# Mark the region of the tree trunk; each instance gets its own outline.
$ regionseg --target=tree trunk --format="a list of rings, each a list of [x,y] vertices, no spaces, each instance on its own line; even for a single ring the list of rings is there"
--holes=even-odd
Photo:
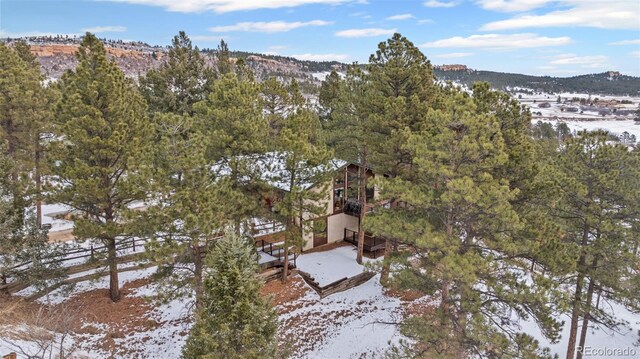
[[[36,196],[35,200],[36,212],[36,225],[39,230],[42,226],[42,202],[41,175],[40,166],[41,154],[39,140],[40,135],[37,134],[36,144],[35,159],[35,176]]]
[[[581,304],[584,275],[582,272],[579,272],[576,285],[573,302],[573,305],[570,328],[570,333],[567,350],[566,359],[574,359],[576,345],[577,333],[577,329],[579,318]],[[584,257],[585,256],[581,257],[581,261],[584,261]],[[582,271],[582,268],[578,269]]]
[[[282,276],[281,280],[283,284],[287,282],[288,272],[289,258],[288,260],[289,253],[288,246],[288,242],[285,238],[283,251],[284,255]]]
[[[360,165],[359,168],[359,201],[360,205],[359,222],[359,226],[357,248],[357,256],[356,260],[358,264],[362,264],[363,252],[364,248],[365,232],[363,227],[366,213],[366,207],[367,203],[366,194],[366,185],[367,181],[366,176],[366,168],[364,165]]]
[[[192,248],[194,259],[194,280],[195,302],[196,310],[198,311],[202,308],[203,288],[203,266],[202,249],[197,242]]]
[[[115,238],[107,238],[108,256],[108,261],[110,276],[110,297],[113,302],[118,302],[120,299],[120,295],[118,275],[117,262],[116,242]]]
[[[390,264],[388,261],[389,255],[390,255],[392,251],[392,247],[391,242],[389,239],[385,238],[385,252],[384,256],[385,256],[382,267],[380,281],[381,285],[386,287],[389,281],[389,278]]]
[[[381,273],[380,282],[382,286],[386,286],[388,284],[389,278],[390,264],[388,259],[393,249],[392,244],[390,239],[385,238],[385,249],[384,256],[385,256],[382,267]],[[391,199],[390,204],[391,209],[396,208],[396,203],[395,199]]]
[[[579,318],[581,311],[583,283],[585,277],[586,265],[586,257],[584,249],[588,244],[589,232],[590,228],[588,223],[586,221],[583,226],[583,231],[581,244],[581,253],[577,265],[578,277],[577,277],[573,303],[572,315],[571,320],[570,333],[567,350],[566,359],[573,359],[575,353],[577,337],[577,330]]]
[[[586,338],[590,316],[591,304],[593,296],[595,284],[593,278],[590,278],[585,305],[583,312],[583,319],[580,338],[579,342],[579,346],[577,346],[581,349],[577,351],[576,355],[576,359],[582,359],[583,355],[583,351],[586,340]]]

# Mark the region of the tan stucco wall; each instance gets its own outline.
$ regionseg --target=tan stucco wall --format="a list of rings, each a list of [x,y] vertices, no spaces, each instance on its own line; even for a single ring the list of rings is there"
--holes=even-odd
[[[349,229],[354,231],[358,231],[358,217],[353,216],[342,213],[341,213],[327,217],[327,239],[328,243],[333,243],[344,239],[344,228]],[[305,241],[305,245],[303,249],[305,251],[313,248],[313,235],[310,230],[305,230],[303,237]]]
[[[336,242],[344,238],[344,228],[349,229],[357,232],[358,226],[358,218],[354,216],[349,215],[342,213],[335,215],[328,218],[328,242],[331,243]]]

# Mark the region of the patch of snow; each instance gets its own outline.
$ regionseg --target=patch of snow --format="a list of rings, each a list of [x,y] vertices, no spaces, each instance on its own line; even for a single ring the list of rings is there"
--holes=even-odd
[[[531,121],[536,124],[538,120],[551,123],[555,127],[558,122],[565,122],[571,131],[577,131],[586,130],[591,131],[599,129],[604,129],[614,134],[619,135],[626,131],[628,133],[636,136],[636,138],[640,139],[640,124],[636,123],[632,120],[624,120],[620,121],[612,120],[582,121],[561,121],[546,119],[535,119]]]
[[[312,275],[318,283],[322,286],[329,284],[346,277],[351,277],[360,274],[365,270],[365,266],[361,265],[356,262],[357,251],[355,247],[349,246],[343,246],[327,251],[303,254],[297,258],[296,265],[299,269]],[[367,258],[363,258],[363,262],[377,261]]]
[[[590,347],[594,349],[614,348],[621,349],[629,348],[634,350],[640,356],[640,313],[632,313],[622,305],[614,303],[600,305],[608,312],[614,314],[618,321],[625,322],[615,330],[607,329],[596,324],[590,322],[585,343],[585,347]],[[561,332],[561,337],[558,343],[550,343],[541,333],[538,327],[532,320],[526,321],[521,323],[521,327],[524,333],[531,335],[539,341],[542,347],[549,347],[552,354],[557,354],[562,358],[566,356],[567,346],[570,329],[570,319],[567,315],[564,319],[565,323]],[[582,320],[578,329],[578,336],[580,333]],[[612,358],[619,358],[615,356],[608,356]]]
[[[280,315],[281,327],[286,328],[289,321],[294,322],[301,320],[305,322],[302,332],[294,334],[302,336],[300,341],[303,346],[298,352],[294,354],[292,358],[383,358],[390,345],[398,342],[402,336],[399,332],[398,327],[392,324],[385,324],[399,321],[402,315],[402,304],[399,298],[387,296],[379,282],[379,274],[363,284],[343,292],[320,299],[313,291],[309,291],[306,295],[293,304],[300,307],[292,312]]]

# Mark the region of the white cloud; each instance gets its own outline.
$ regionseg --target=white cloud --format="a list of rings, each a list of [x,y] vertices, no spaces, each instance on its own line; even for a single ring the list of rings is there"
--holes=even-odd
[[[321,4],[336,5],[353,2],[362,4],[362,0],[107,0],[105,1],[121,2],[154,6],[161,7],[169,11],[189,13],[194,12],[198,12],[211,11],[219,13],[263,9],[291,8],[311,4]]]
[[[86,28],[82,29],[83,32],[97,33],[112,32],[124,32],[128,29],[127,28],[123,26],[98,26],[94,27]]]
[[[639,58],[640,58],[640,51],[633,51],[629,53],[632,57]]]
[[[367,37],[388,36],[394,34],[398,30],[395,28],[391,29],[375,28],[366,28],[362,29],[351,29],[339,31],[335,33],[335,36],[342,37],[352,38]]]
[[[427,24],[431,24],[435,23],[435,21],[431,19],[420,19],[422,20],[418,20],[418,24],[422,24],[420,25]]]
[[[551,65],[572,66],[578,66],[584,68],[602,68],[607,66],[609,59],[608,57],[603,55],[589,56],[578,56],[574,54],[563,54],[555,57],[555,59],[550,62]]]
[[[528,48],[558,46],[569,44],[572,40],[568,37],[545,37],[530,33],[522,33],[520,34],[495,34],[473,35],[466,37],[454,37],[435,41],[423,44],[419,47],[434,48],[483,48],[501,50],[507,49]]]
[[[460,3],[457,1],[445,1],[433,0],[429,0],[425,2],[424,1],[424,6],[428,7],[437,8],[449,8],[457,6]]]
[[[618,46],[631,45],[636,45],[640,44],[640,39],[636,39],[632,40],[625,40],[613,42],[609,43],[608,45]]]
[[[488,23],[482,26],[481,30],[490,31],[516,29],[542,27],[540,28],[555,27],[591,27],[607,29],[640,29],[640,7],[637,0],[564,0],[556,2],[570,9],[553,11],[540,15],[519,15],[512,18]]]
[[[554,0],[476,0],[476,3],[486,10],[489,10],[505,12],[520,12],[527,11],[538,8],[544,6],[548,3],[552,2]]]
[[[414,18],[414,16],[413,15],[409,13],[404,13],[406,14],[399,14],[387,17],[386,20],[406,20]]]
[[[431,57],[436,58],[449,59],[458,58],[462,58],[471,56],[475,55],[473,53],[463,52],[458,52],[454,53],[449,53],[432,55]]]
[[[349,14],[349,16],[354,17],[362,18],[363,19],[368,19],[372,17],[365,12],[356,12],[354,13]]]
[[[311,26],[324,26],[332,24],[333,22],[318,20],[311,20],[313,21],[301,22],[286,22],[282,21],[262,22],[243,22],[233,25],[212,27],[208,30],[215,32],[231,32],[235,31],[250,32],[260,32],[269,33],[286,32],[297,28]]]
[[[345,54],[313,54],[308,53],[304,54],[298,54],[290,55],[290,57],[296,58],[300,60],[319,61],[344,61],[349,59],[349,56]]]

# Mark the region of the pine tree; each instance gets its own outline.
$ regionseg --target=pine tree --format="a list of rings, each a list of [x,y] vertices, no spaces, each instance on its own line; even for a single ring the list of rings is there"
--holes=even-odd
[[[392,177],[400,175],[405,168],[410,168],[412,159],[411,153],[404,148],[408,134],[418,129],[429,106],[437,108],[437,90],[430,62],[414,44],[397,32],[392,38],[379,44],[376,53],[371,55],[366,67],[371,88],[369,92],[369,104],[371,127],[378,129],[370,135],[376,139],[374,144],[370,144],[370,161],[377,172]],[[393,252],[391,241],[387,240],[385,247],[385,261],[382,269],[381,282],[386,283],[389,271],[388,260]],[[388,198],[392,207],[397,205],[395,198]]]
[[[527,248],[518,243],[523,223],[512,203],[518,194],[518,189],[510,188],[508,179],[500,176],[498,169],[507,166],[510,159],[506,139],[501,130],[502,121],[493,111],[481,111],[468,95],[452,88],[443,88],[436,108],[429,108],[421,124],[413,132],[409,127],[404,130],[407,141],[402,150],[411,155],[411,167],[404,168],[397,175],[382,182],[382,197],[396,199],[400,205],[386,209],[379,208],[370,218],[369,227],[374,234],[401,239],[410,250],[394,255],[391,259],[398,270],[391,279],[393,285],[406,289],[413,289],[439,297],[439,306],[435,314],[425,313],[407,321],[401,327],[405,335],[417,342],[407,350],[428,357],[465,357],[472,354],[490,357],[509,357],[514,358],[548,356],[548,352],[540,349],[538,343],[524,333],[519,332],[517,321],[513,317],[534,318],[546,335],[553,340],[558,336],[559,325],[553,318],[553,307],[548,304],[554,292],[549,291],[550,281],[543,276],[530,273],[522,259],[528,256]]]
[[[279,217],[281,217],[285,225],[284,262],[282,281],[286,282],[288,274],[288,262],[291,249],[298,251],[303,247],[303,231],[312,227],[313,223],[310,219],[322,215],[326,209],[326,202],[330,199],[326,196],[327,184],[330,180],[331,172],[330,161],[333,155],[326,147],[321,130],[321,125],[316,113],[305,107],[300,107],[285,118],[283,127],[276,139],[277,152],[275,162],[280,167],[272,169],[275,175],[273,180],[284,185],[285,193],[281,201],[276,204],[275,209]]]
[[[363,256],[365,233],[364,228],[367,209],[367,187],[368,183],[367,172],[371,165],[370,154],[381,141],[380,136],[375,136],[380,122],[374,122],[371,117],[376,115],[371,113],[371,86],[365,73],[358,66],[352,66],[348,71],[345,81],[341,81],[337,75],[328,77],[328,81],[324,81],[320,93],[324,92],[324,105],[328,112],[325,122],[325,127],[329,135],[329,142],[339,158],[358,164],[358,178],[359,222],[358,241],[356,261],[361,264]]]
[[[10,176],[4,175],[0,177],[0,283],[7,284],[7,279],[8,271],[12,266],[14,262],[14,256],[19,247],[18,243],[21,241],[19,236],[19,229],[21,225],[21,216],[16,211],[13,198],[13,187]],[[4,146],[0,142],[0,173],[7,174],[12,173],[11,161],[4,151]]]
[[[42,171],[41,157],[43,152],[39,137],[45,130],[50,119],[52,98],[51,92],[42,87],[39,65],[27,44],[19,40],[12,49],[0,43],[0,150],[3,164],[2,173],[7,175],[3,180],[1,194],[2,198],[0,246],[3,257],[1,266],[5,268],[15,260],[15,255],[24,247],[26,240],[23,232],[26,221],[26,211],[32,204],[35,198],[37,211],[36,226],[40,227],[40,201],[41,197],[40,178]],[[4,270],[2,272],[4,281]]]
[[[56,117],[59,122],[57,135],[64,140],[52,144],[51,157],[54,165],[53,172],[58,181],[54,183],[52,199],[56,202],[67,204],[80,214],[75,218],[74,235],[79,239],[98,239],[108,248],[108,262],[110,274],[110,297],[114,302],[120,299],[117,265],[117,244],[124,237],[135,233],[134,229],[137,222],[127,218],[134,213],[128,206],[137,201],[144,201],[147,197],[147,188],[149,177],[151,137],[154,129],[146,116],[146,104],[132,82],[128,80],[114,62],[107,59],[103,44],[93,35],[87,32],[77,53],[78,65],[76,70],[65,73],[60,82],[62,97],[57,109]]]
[[[150,113],[172,113],[180,115],[193,115],[193,105],[205,99],[210,91],[215,75],[212,69],[206,66],[205,61],[199,50],[193,47],[192,42],[184,32],[180,31],[173,39],[167,55],[167,61],[158,69],[153,69],[147,72],[146,76],[140,79],[140,91],[148,103]]]
[[[246,222],[263,211],[262,196],[264,189],[263,174],[259,165],[261,158],[269,147],[269,127],[260,102],[260,86],[250,79],[242,79],[233,72],[225,75],[214,84],[213,90],[206,100],[195,105],[197,123],[206,137],[207,151],[207,160],[214,164],[214,175],[220,179],[216,182],[220,198],[224,201],[222,217],[226,223],[233,225],[237,233],[241,233]]]
[[[261,84],[261,94],[264,111],[265,111],[272,135],[272,136],[277,135],[282,127],[284,118],[289,110],[290,99],[289,94],[284,84],[279,81],[274,77],[270,77]]]
[[[161,195],[162,205],[149,207],[147,213],[150,235],[153,239],[149,244],[148,252],[160,265],[161,290],[159,290],[160,299],[166,300],[195,293],[196,308],[200,308],[202,303],[203,287],[204,257],[213,240],[217,238],[225,224],[224,207],[227,203],[226,199],[218,197],[220,193],[216,181],[220,179],[211,169],[216,165],[207,156],[207,138],[191,117],[172,114],[162,114],[162,122],[176,124],[165,128],[175,131],[164,130],[159,145],[167,154],[164,171],[156,171],[154,178],[156,189]]]
[[[156,135],[154,179],[155,191],[163,196],[162,205],[149,208],[147,212],[148,233],[154,240],[149,245],[149,255],[160,264],[161,299],[166,300],[195,293],[197,308],[201,304],[204,263],[204,253],[209,242],[216,237],[221,225],[216,208],[219,201],[214,190],[216,178],[210,170],[214,164],[206,155],[207,146],[206,129],[195,120],[194,105],[206,99],[214,85],[214,73],[206,64],[198,49],[193,47],[185,32],[180,32],[173,40],[167,56],[168,60],[160,69],[150,71],[141,82],[141,91],[151,105],[150,114],[156,125]],[[185,262],[194,263],[192,267]]]
[[[247,240],[229,232],[216,243],[206,259],[209,270],[206,276],[204,287],[203,309],[197,312],[196,321],[184,346],[182,356],[187,359],[194,358],[275,358],[277,321],[276,314],[270,304],[260,293],[261,281],[257,276],[258,267],[254,248],[247,244]]]
[[[52,244],[48,242],[48,230],[41,228],[33,212],[29,212],[22,230],[23,243],[15,255],[16,261],[20,263],[29,263],[29,266],[23,271],[18,274],[19,279],[28,283],[38,292],[42,292],[46,295],[47,303],[51,308],[51,303],[49,300],[49,293],[53,290],[63,285],[63,281],[67,278],[67,269],[59,259],[65,257],[69,246],[65,243]]]
[[[321,85],[318,98],[318,102],[320,106],[320,116],[323,122],[331,118],[333,112],[343,94],[342,91],[342,81],[339,74],[334,69],[324,80]]]
[[[218,46],[216,54],[217,60],[216,64],[217,68],[218,74],[222,76],[232,72],[232,68],[229,49],[225,41],[222,38]]]
[[[53,108],[57,100],[58,95],[55,87],[32,86],[34,103],[31,103],[30,122],[30,130],[34,143],[29,147],[33,174],[32,175],[34,184],[29,192],[35,196],[36,218],[36,225],[40,228],[42,219],[42,177],[47,171],[45,158],[46,148],[42,141],[50,134],[52,124]],[[23,41],[18,41],[14,46],[15,52],[26,65],[29,71],[33,74],[40,74],[40,64],[36,56],[32,53],[29,45]],[[43,75],[39,76],[40,83],[42,83]]]
[[[573,359],[577,346],[584,347],[589,321],[593,320],[608,327],[616,327],[616,321],[605,312],[593,307],[593,298],[596,290],[606,290],[613,294],[609,297],[637,308],[639,304],[637,293],[629,292],[629,279],[640,260],[634,251],[637,247],[637,221],[640,216],[640,162],[636,152],[630,152],[626,146],[607,144],[608,133],[602,131],[588,132],[582,131],[574,138],[567,141],[560,148],[549,171],[549,182],[558,189],[557,201],[552,205],[552,214],[558,222],[562,231],[561,238],[566,242],[570,252],[575,254],[572,261],[566,261],[565,278],[571,280],[572,287],[570,304],[571,310],[570,333],[568,340],[567,358]],[[582,332],[578,343],[578,325],[582,317]],[[580,359],[582,355],[578,350],[576,357]]]
[[[42,87],[40,70],[38,65],[26,44],[18,42],[14,50],[0,43],[0,117],[0,140],[6,144],[5,151],[13,163],[11,175],[14,196],[13,197],[17,213],[23,208],[27,206],[29,197],[36,191],[36,184],[31,179],[31,174],[39,161],[40,147],[40,135],[43,131],[44,122],[48,119],[50,108],[50,97]]]

